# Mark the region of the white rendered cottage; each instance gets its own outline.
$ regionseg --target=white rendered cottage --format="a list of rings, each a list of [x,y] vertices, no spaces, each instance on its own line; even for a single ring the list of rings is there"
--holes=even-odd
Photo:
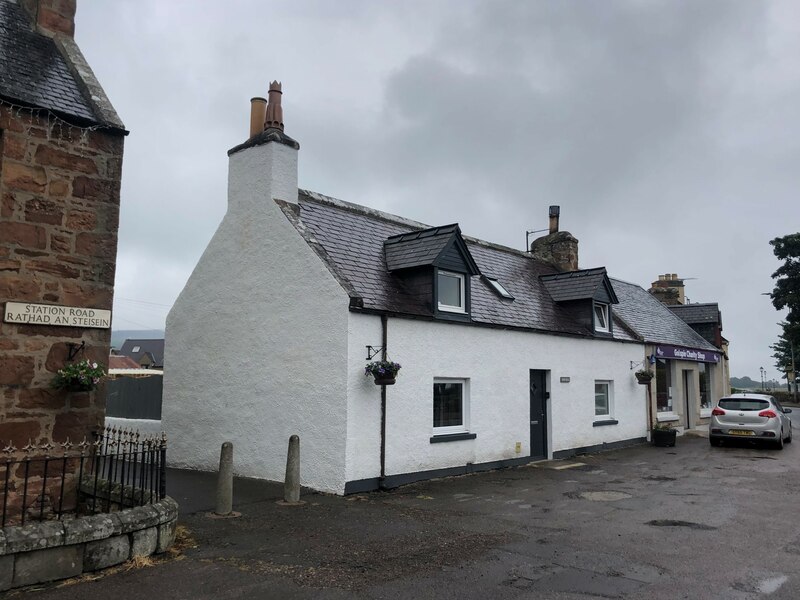
[[[170,456],[173,466],[216,470],[220,443],[233,441],[237,474],[275,480],[283,479],[287,440],[294,433],[301,438],[301,483],[311,488],[339,494],[392,486],[421,479],[510,465],[643,441],[647,432],[646,392],[632,376],[631,365],[641,362],[645,350],[641,337],[614,312],[619,299],[604,268],[577,271],[577,241],[552,223],[550,235],[534,243],[534,255],[462,236],[457,225],[432,227],[297,188],[297,143],[283,132],[279,85],[272,83],[265,115],[263,100],[254,99],[250,140],[230,151],[228,211],[167,319],[163,419],[171,441]],[[374,348],[403,365],[395,386],[377,386],[363,369]],[[562,263],[562,270],[540,258]]]

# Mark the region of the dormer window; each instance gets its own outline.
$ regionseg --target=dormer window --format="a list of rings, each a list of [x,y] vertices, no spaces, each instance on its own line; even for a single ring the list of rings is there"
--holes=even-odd
[[[608,338],[613,337],[612,305],[619,302],[604,267],[599,268],[544,275],[539,277],[554,302],[566,308],[575,320],[596,336]]]
[[[442,311],[466,314],[465,275],[446,271],[438,270],[437,276],[438,304],[438,309]]]
[[[610,332],[609,321],[608,305],[605,304],[595,303],[594,308],[594,323],[595,331],[602,332]]]
[[[434,318],[452,321],[470,322],[471,300],[471,278],[481,275],[457,224],[443,226],[391,236],[384,241],[384,254],[388,271],[401,281],[408,296],[417,300]]]

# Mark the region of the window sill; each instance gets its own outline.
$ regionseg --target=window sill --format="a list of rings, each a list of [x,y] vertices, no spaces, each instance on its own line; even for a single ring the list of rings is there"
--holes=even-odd
[[[430,443],[437,443],[457,441],[474,439],[477,437],[477,433],[462,432],[463,433],[443,434],[439,435],[435,435],[430,438]]]
[[[657,422],[672,422],[680,420],[680,416],[674,413],[668,412],[662,413],[657,413],[656,418]]]
[[[445,312],[453,314],[459,314],[463,315],[467,313],[466,309],[462,307],[458,307],[446,305],[438,304],[438,311]]]
[[[712,410],[714,409],[709,408],[707,409],[701,409],[700,414],[700,418],[708,418],[712,416]]]
[[[463,322],[470,322],[471,318],[470,313],[466,312],[452,312],[440,310],[437,309],[434,316],[439,319],[444,320]]]
[[[606,419],[602,420],[598,420],[593,422],[593,427],[598,427],[603,426],[614,425],[618,424],[618,420],[614,419]]]

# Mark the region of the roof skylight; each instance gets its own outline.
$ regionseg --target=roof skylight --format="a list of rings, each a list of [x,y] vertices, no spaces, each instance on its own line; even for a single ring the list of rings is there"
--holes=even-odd
[[[512,300],[514,299],[514,297],[496,278],[486,277],[486,280],[489,284],[501,297]]]

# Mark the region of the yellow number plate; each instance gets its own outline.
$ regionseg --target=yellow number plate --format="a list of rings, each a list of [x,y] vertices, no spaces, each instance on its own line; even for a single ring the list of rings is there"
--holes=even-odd
[[[754,432],[749,430],[744,430],[732,429],[727,432],[731,435],[736,435],[749,436],[754,435]]]

